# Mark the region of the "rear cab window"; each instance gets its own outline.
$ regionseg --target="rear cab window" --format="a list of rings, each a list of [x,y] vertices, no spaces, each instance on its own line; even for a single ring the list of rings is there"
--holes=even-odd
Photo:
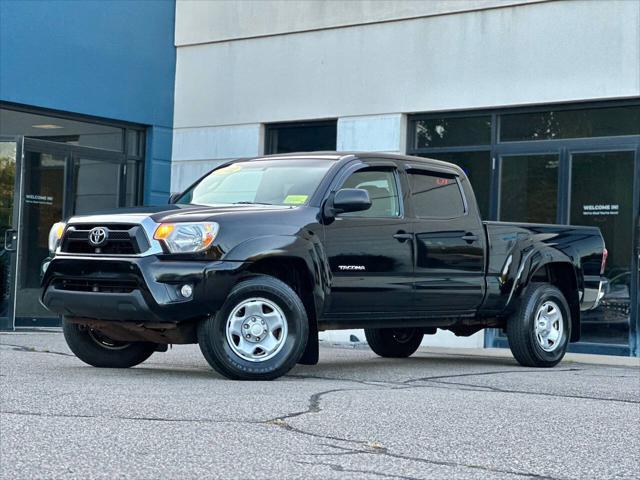
[[[443,173],[412,169],[407,171],[407,176],[409,184],[414,213],[417,218],[456,218],[462,216],[467,212],[464,199],[457,176]]]

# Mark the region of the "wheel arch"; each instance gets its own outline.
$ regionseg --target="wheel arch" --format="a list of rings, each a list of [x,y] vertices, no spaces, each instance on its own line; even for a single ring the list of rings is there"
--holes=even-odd
[[[226,256],[230,259],[246,261],[246,266],[240,280],[256,275],[269,275],[279,279],[291,287],[300,297],[306,310],[309,322],[309,336],[307,342],[307,347],[300,361],[304,364],[316,364],[318,360],[318,317],[323,308],[328,291],[328,282],[330,271],[324,260],[323,247],[317,236],[308,233],[305,238],[297,236],[269,236],[252,239],[242,243]]]

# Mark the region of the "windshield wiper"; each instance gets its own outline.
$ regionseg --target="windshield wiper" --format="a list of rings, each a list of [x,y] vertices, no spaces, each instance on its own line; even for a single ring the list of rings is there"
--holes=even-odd
[[[239,201],[237,202],[233,202],[233,204],[248,204],[265,205],[274,205],[270,203],[261,202],[245,201]]]

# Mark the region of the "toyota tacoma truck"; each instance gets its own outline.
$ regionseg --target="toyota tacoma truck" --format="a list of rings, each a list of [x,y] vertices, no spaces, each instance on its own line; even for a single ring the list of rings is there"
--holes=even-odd
[[[466,337],[488,327],[505,330],[513,356],[522,366],[552,367],[562,360],[569,342],[579,341],[581,312],[595,308],[603,295],[602,278],[607,255],[600,230],[590,227],[494,222],[482,222],[469,179],[457,165],[430,159],[387,154],[320,152],[259,157],[226,162],[198,180],[183,193],[173,194],[167,206],[139,208],[72,217],[53,226],[48,243],[52,254],[43,274],[42,304],[62,317],[64,337],[77,358],[96,367],[124,368],[134,366],[171,344],[197,343],[210,366],[230,379],[265,380],[282,376],[297,363],[313,364],[318,362],[318,332],[327,329],[363,328],[370,348],[382,357],[408,357],[417,350],[425,334],[434,334],[438,328]]]

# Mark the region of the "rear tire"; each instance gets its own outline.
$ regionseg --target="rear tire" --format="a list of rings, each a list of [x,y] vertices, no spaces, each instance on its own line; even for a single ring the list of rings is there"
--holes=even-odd
[[[92,366],[102,368],[129,368],[144,362],[152,355],[156,348],[156,344],[147,342],[125,342],[113,340],[101,333],[86,326],[73,323],[63,317],[62,325],[65,339],[72,352],[82,361]]]
[[[416,328],[399,328],[397,329],[365,329],[365,337],[371,349],[379,356],[389,358],[405,358],[410,356],[417,350],[421,343],[424,335],[423,330]]]
[[[216,315],[200,322],[198,329],[198,343],[205,358],[214,370],[226,377],[235,380],[271,380],[286,374],[300,359],[306,347],[309,329],[307,314],[301,299],[288,285],[276,278],[264,274],[250,278],[239,283],[233,288],[222,307]]]
[[[520,300],[519,308],[507,319],[507,335],[511,351],[516,360],[523,366],[548,368],[557,365],[565,355],[571,333],[571,313],[567,302],[561,291],[554,286],[546,283],[532,283],[527,287]]]

